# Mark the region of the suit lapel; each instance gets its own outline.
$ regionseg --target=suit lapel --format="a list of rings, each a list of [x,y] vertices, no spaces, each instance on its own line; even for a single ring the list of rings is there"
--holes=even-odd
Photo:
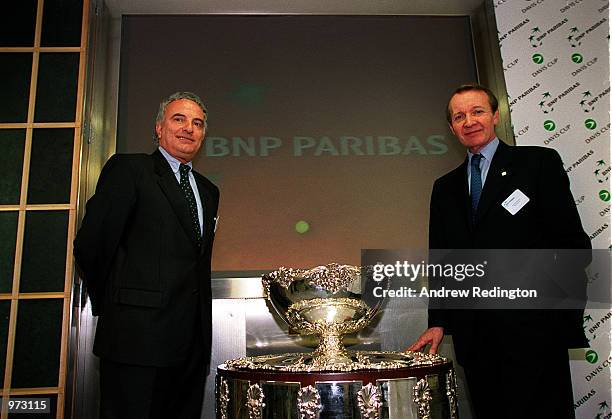
[[[510,157],[511,153],[510,147],[500,141],[488,171],[486,179],[479,202],[477,211],[476,224],[483,218],[497,200],[500,194],[506,191],[505,185],[507,185],[513,174]]]
[[[195,247],[197,247],[197,243],[187,201],[180,188],[175,176],[166,160],[157,149],[152,155],[154,159],[156,174],[159,176],[158,183],[162,191],[165,195],[170,205],[173,209],[179,222],[187,235],[190,239]]]
[[[212,236],[214,227],[214,223],[211,217],[211,209],[209,204],[213,201],[212,195],[202,179],[202,177],[198,172],[193,172],[196,182],[197,187],[201,202],[203,211],[203,229],[202,227],[203,237],[202,236],[203,242],[209,240]],[[201,250],[204,250],[205,246],[201,246]]]

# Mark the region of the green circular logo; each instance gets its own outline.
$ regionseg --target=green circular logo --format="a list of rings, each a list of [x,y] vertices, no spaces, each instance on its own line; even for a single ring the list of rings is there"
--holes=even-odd
[[[550,120],[546,120],[543,125],[545,130],[549,131],[553,131],[556,127],[556,125],[554,121]]]
[[[595,120],[588,118],[590,119],[586,119],[584,123],[586,128],[590,130],[592,130],[596,128],[597,126],[597,124]]]
[[[596,363],[598,359],[598,356],[596,352],[592,350],[588,350],[585,354],[585,357],[586,361],[592,364]]]
[[[309,228],[309,223],[305,221],[301,220],[295,224],[295,229],[297,233],[302,234],[308,232]]]
[[[573,55],[572,53],[571,59],[573,62],[577,64],[582,63],[583,59],[582,55],[578,53],[574,53]]]
[[[532,57],[533,62],[537,64],[541,64],[544,60],[544,58],[542,54],[536,53],[537,54],[533,54]]]
[[[600,191],[599,192],[599,197],[602,201],[606,202],[610,201],[611,194],[610,193],[608,190],[602,190]]]

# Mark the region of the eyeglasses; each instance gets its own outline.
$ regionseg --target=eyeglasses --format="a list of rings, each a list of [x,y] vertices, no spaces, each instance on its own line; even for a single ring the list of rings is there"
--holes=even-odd
[[[483,116],[486,114],[491,113],[491,112],[484,109],[475,109],[468,113],[473,118],[478,118]],[[453,123],[461,123],[465,121],[467,117],[467,114],[463,113],[458,113],[454,115],[453,115],[451,119]]]

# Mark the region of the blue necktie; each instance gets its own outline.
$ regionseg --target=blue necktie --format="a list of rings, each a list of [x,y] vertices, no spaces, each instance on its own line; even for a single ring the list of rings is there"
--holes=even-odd
[[[180,175],[180,186],[184,194],[188,204],[191,217],[195,234],[197,238],[197,243],[200,247],[202,239],[202,235],[198,215],[197,205],[195,200],[195,196],[191,187],[189,180],[189,175],[190,167],[181,163],[179,167]]]
[[[470,185],[472,210],[472,223],[475,223],[477,209],[482,189],[482,181],[481,174],[480,163],[482,156],[481,154],[476,154],[472,156],[470,165],[471,167]]]

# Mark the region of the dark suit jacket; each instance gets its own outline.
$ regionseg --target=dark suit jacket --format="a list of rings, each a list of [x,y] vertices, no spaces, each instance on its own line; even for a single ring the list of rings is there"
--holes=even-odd
[[[94,348],[95,355],[118,362],[142,365],[161,366],[171,365],[186,359],[194,339],[201,333],[208,360],[211,340],[211,293],[210,289],[211,257],[219,195],[218,188],[200,174],[193,172],[203,206],[203,244],[198,248],[186,200],[168,163],[157,149],[153,154],[113,155],[102,170],[94,196],[87,202],[85,218],[74,242],[74,253],[91,299],[94,315],[99,315]]]
[[[557,151],[541,147],[510,147],[500,141],[490,166],[478,206],[475,225],[471,225],[471,206],[467,181],[467,161],[435,182],[432,193],[430,211],[429,243],[430,249],[590,249],[590,241],[583,229],[569,186],[569,181]],[[523,345],[534,340],[559,347],[584,347],[588,345],[582,327],[582,310],[554,311],[550,310],[429,310],[429,326],[443,326],[446,333],[452,333],[459,362],[468,362],[491,342],[504,346]],[[518,188],[531,200],[513,216],[500,204]],[[577,281],[586,287],[585,260],[583,266],[576,267]]]

